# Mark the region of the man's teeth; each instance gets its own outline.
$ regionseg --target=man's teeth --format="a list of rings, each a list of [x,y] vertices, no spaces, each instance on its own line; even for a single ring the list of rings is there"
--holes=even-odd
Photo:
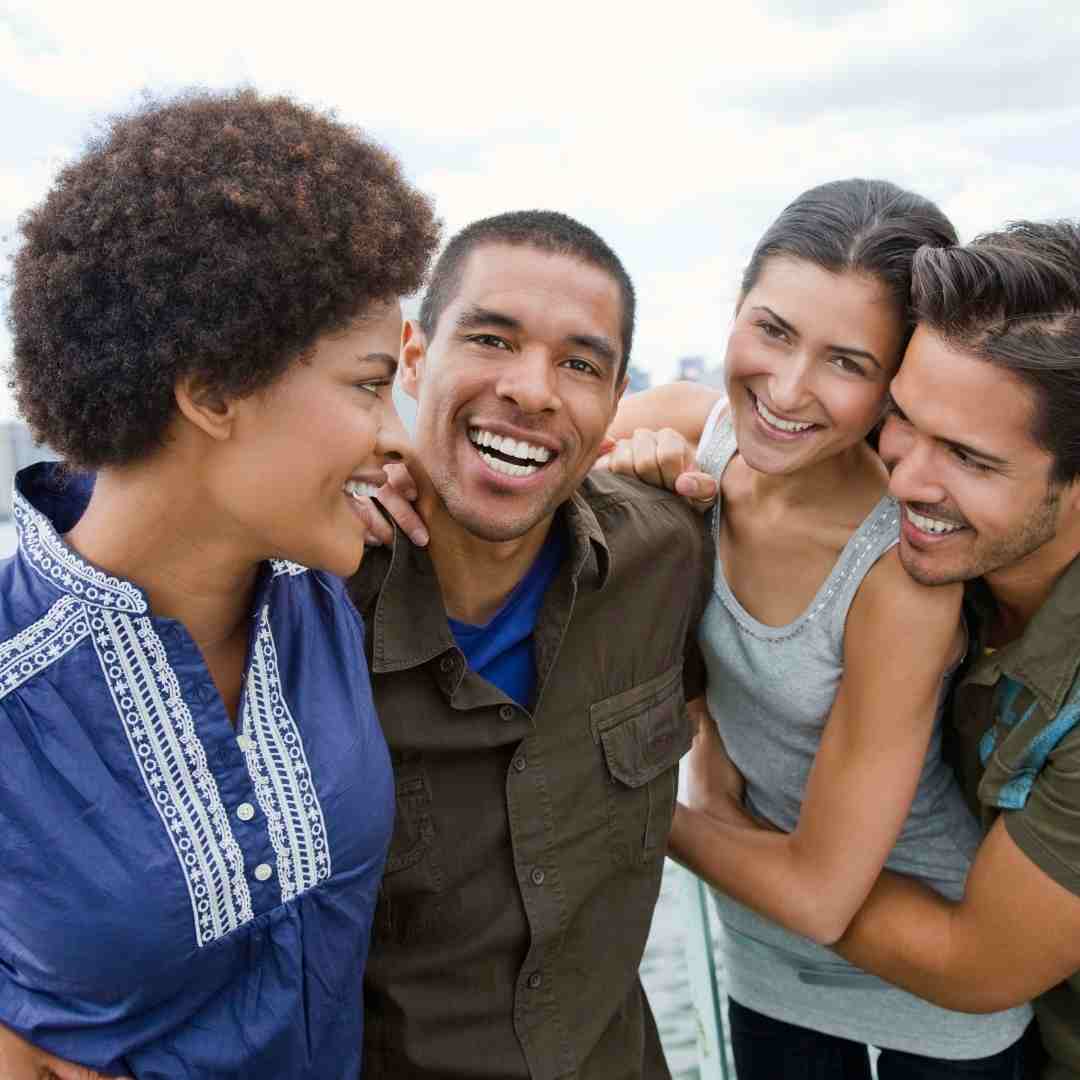
[[[481,449],[480,453],[487,465],[495,471],[513,477],[522,477],[531,475],[538,471],[539,465],[518,465],[507,462],[485,453]]]
[[[785,420],[771,413],[755,395],[754,401],[758,413],[768,424],[781,430],[789,432],[802,432],[814,426],[813,422],[806,422],[802,423]]]
[[[905,507],[906,514],[911,522],[920,530],[928,533],[937,534],[951,533],[963,529],[963,525],[953,522],[942,521],[917,513],[909,507]]]
[[[477,448],[487,465],[495,471],[508,476],[521,477],[532,475],[553,456],[549,449],[520,440],[502,436],[482,429],[470,429],[469,434],[470,440]],[[483,452],[486,450],[497,451],[502,457]],[[518,458],[517,462],[504,461],[503,457]]]
[[[359,481],[350,481],[346,483],[344,487],[345,493],[357,499],[365,497],[372,498],[376,496],[379,488],[375,485]]]

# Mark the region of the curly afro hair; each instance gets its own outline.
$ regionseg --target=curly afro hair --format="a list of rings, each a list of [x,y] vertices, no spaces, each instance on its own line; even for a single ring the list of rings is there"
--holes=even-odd
[[[343,327],[371,302],[416,292],[438,243],[439,228],[429,201],[405,181],[396,160],[356,129],[286,98],[262,98],[249,89],[222,94],[194,90],[165,103],[149,102],[132,114],[112,119],[82,157],[62,171],[47,198],[20,221],[22,243],[15,255],[10,320],[15,345],[11,387],[33,433],[75,466],[92,468],[130,464],[160,447],[175,412],[174,388],[178,378],[195,376],[226,397],[241,397],[268,385],[323,334]]]

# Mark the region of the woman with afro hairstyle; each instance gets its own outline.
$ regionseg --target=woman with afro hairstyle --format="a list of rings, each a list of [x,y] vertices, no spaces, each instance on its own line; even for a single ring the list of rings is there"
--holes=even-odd
[[[401,329],[400,297],[419,288],[439,235],[429,202],[406,182],[396,161],[352,127],[286,99],[195,91],[114,119],[22,222],[9,316],[14,338],[12,383],[22,415],[64,461],[33,466],[16,477],[17,553],[0,568],[0,1074],[8,1078],[99,1074],[154,1078],[356,1078],[361,1068],[363,971],[378,886],[392,825],[394,793],[389,757],[373,709],[360,625],[340,582],[361,563],[366,531],[362,504],[406,442],[390,398]]]

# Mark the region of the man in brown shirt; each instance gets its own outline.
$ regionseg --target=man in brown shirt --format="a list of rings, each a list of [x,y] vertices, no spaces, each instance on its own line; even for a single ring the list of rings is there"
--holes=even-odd
[[[623,389],[633,327],[633,288],[618,259],[596,234],[561,214],[526,211],[477,222],[453,239],[438,263],[418,320],[406,327],[401,355],[402,383],[418,404],[415,439],[419,507],[431,534],[428,550],[415,549],[399,535],[391,548],[369,554],[351,589],[365,620],[375,698],[397,772],[397,822],[380,897],[367,972],[365,1078],[661,1078],[669,1076],[637,972],[656,899],[675,796],[677,764],[693,737],[683,700],[702,688],[693,637],[708,587],[709,560],[701,521],[682,499],[611,475],[588,476]]]

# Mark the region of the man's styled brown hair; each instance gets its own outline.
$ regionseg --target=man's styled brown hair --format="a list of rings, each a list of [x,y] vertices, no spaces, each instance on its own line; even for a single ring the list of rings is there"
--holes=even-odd
[[[913,268],[912,303],[917,321],[953,347],[1009,371],[1026,385],[1036,401],[1031,433],[1035,441],[1054,457],[1051,484],[1068,483],[1080,476],[1080,223],[1069,221],[1042,223],[1019,221],[998,232],[983,234],[967,245],[945,248],[922,248],[916,255]]]

